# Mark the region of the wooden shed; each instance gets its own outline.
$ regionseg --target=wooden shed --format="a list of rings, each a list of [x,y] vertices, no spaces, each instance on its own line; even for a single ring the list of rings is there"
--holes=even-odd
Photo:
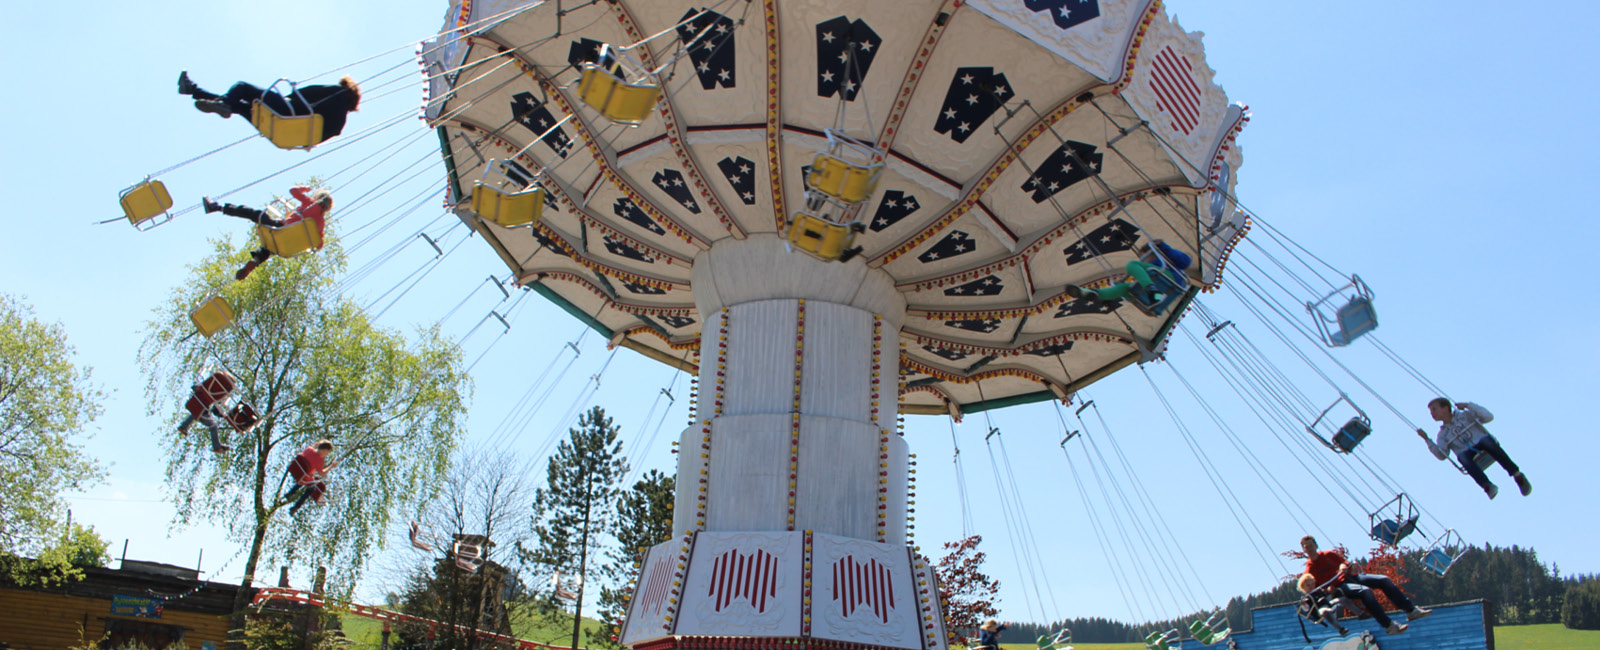
[[[213,650],[224,646],[229,619],[238,585],[200,581],[196,570],[156,563],[123,560],[119,569],[88,567],[83,580],[47,589],[26,589],[0,584],[0,641],[12,650],[62,650],[81,644],[83,640],[108,640],[113,648],[135,639],[154,649],[182,640],[190,650]]]

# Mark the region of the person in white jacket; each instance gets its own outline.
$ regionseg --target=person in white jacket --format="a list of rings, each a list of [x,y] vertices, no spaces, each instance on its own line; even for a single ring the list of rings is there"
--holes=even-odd
[[[1475,459],[1480,452],[1488,455],[1500,464],[1515,481],[1524,497],[1531,493],[1531,484],[1493,436],[1481,424],[1493,421],[1493,415],[1485,408],[1472,402],[1459,402],[1452,405],[1448,398],[1438,397],[1427,403],[1432,418],[1441,424],[1435,440],[1429,440],[1425,431],[1418,429],[1417,433],[1427,444],[1431,453],[1440,460],[1445,460],[1450,453],[1454,453],[1459,464],[1492,499],[1498,495],[1498,487],[1490,481]]]

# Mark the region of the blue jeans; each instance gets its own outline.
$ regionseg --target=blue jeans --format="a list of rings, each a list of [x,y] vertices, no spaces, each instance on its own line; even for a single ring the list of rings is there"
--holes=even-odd
[[[1520,469],[1510,458],[1492,435],[1486,435],[1471,446],[1457,454],[1457,460],[1478,485],[1486,490],[1492,485],[1485,473],[1474,460],[1477,452],[1485,453],[1494,459],[1513,477],[1520,473]]]
[[[1403,611],[1409,612],[1415,609],[1415,605],[1388,577],[1378,574],[1363,574],[1349,578],[1335,588],[1342,595],[1359,600],[1367,611],[1371,614],[1374,621],[1384,628],[1388,628],[1393,623],[1371,590],[1375,588],[1387,595],[1390,601]]]
[[[212,444],[214,449],[221,446],[219,438],[219,424],[218,419],[221,414],[215,412],[214,408],[208,408],[200,413],[198,418],[192,413],[183,420],[180,424],[180,429],[186,430],[198,419],[199,423],[206,427],[209,431]]]

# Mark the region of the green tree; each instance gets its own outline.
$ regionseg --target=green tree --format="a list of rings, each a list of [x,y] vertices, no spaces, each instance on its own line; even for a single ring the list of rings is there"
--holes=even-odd
[[[675,478],[652,468],[623,494],[618,502],[619,524],[615,533],[617,545],[606,553],[606,562],[600,571],[608,584],[602,585],[599,606],[602,620],[611,628],[595,640],[603,647],[623,648],[616,636],[620,632],[618,625],[626,613],[632,589],[629,583],[639,572],[639,563],[645,550],[671,538]]]
[[[0,294],[0,577],[19,583],[51,582],[74,575],[74,559],[101,561],[106,544],[88,529],[62,523],[68,519],[61,493],[70,489],[80,489],[102,481],[106,471],[83,448],[84,429],[101,413],[102,392],[91,381],[91,370],[73,364],[74,353],[61,324],[40,322],[30,307],[12,296]]]
[[[582,619],[579,613],[587,580],[590,554],[599,550],[606,535],[615,529],[619,518],[614,504],[620,493],[620,484],[629,466],[622,455],[618,429],[601,407],[596,406],[579,417],[578,427],[569,430],[569,438],[559,444],[547,467],[547,485],[536,492],[532,517],[537,545],[523,554],[526,561],[546,571],[577,577],[571,640],[572,649],[579,646]]]
[[[493,647],[469,629],[512,635],[510,603],[521,588],[520,577],[501,549],[513,549],[532,540],[532,533],[525,509],[535,496],[534,476],[516,455],[483,450],[457,458],[435,500],[424,507],[419,520],[420,541],[435,546],[435,552],[409,571],[397,605],[402,612],[447,624],[432,630],[420,625],[401,625],[395,650],[425,647],[429,644],[466,650]],[[482,566],[473,573],[457,567],[451,544],[457,539],[483,545]]]
[[[140,353],[151,413],[169,413],[171,425],[158,434],[167,455],[166,474],[179,526],[203,519],[225,527],[244,548],[243,586],[251,585],[262,562],[318,562],[332,566],[334,591],[349,590],[395,513],[410,510],[428,498],[434,479],[444,473],[461,433],[460,422],[469,385],[457,347],[433,328],[419,331],[413,340],[377,326],[364,311],[339,292],[338,281],[347,260],[336,240],[317,253],[290,259],[273,259],[245,282],[233,282],[232,273],[246,258],[245,247],[217,240],[211,255],[192,267],[192,279],[156,311]],[[213,454],[204,436],[181,436],[175,427],[191,385],[208,370],[227,370],[239,378],[238,394],[261,414],[260,423],[247,432],[229,431],[233,453]],[[288,518],[283,494],[290,460],[303,447],[320,439],[332,440],[340,464],[332,475],[327,507],[306,509]],[[189,312],[208,295],[222,295],[238,313],[233,327],[206,338],[196,334]],[[240,590],[233,628],[240,631],[247,590]]]

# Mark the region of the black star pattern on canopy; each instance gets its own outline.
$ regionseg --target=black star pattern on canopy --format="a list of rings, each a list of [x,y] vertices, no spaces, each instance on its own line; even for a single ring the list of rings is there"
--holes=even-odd
[[[681,316],[664,315],[658,317],[660,321],[675,329],[681,329],[691,326],[697,322],[693,317]]]
[[[665,230],[647,215],[627,197],[619,197],[613,204],[613,213],[617,216],[649,230],[658,235],[665,234]]]
[[[691,190],[680,171],[672,169],[665,169],[652,176],[652,182],[670,196],[680,205],[695,214],[699,214],[701,209],[693,197]]]
[[[937,133],[948,134],[956,143],[963,143],[1010,98],[1014,95],[1004,74],[995,73],[993,67],[966,67],[957,69],[948,89],[934,128]]]
[[[964,231],[955,230],[919,256],[918,260],[925,264],[947,259],[969,253],[976,249],[977,242]]]
[[[1054,23],[1061,29],[1066,30],[1100,16],[1100,9],[1098,0],[1024,0],[1025,7],[1035,12],[1049,12]]]
[[[599,61],[601,42],[593,39],[583,38],[572,42],[569,49],[568,62],[575,68],[582,68],[585,63],[594,63]]]
[[[1063,249],[1069,266],[1103,255],[1115,252],[1130,250],[1134,245],[1139,235],[1137,227],[1125,220],[1118,218],[1098,227],[1073,244]]]
[[[1068,140],[1047,158],[1022,185],[1021,189],[1032,193],[1032,200],[1036,203],[1041,203],[1063,190],[1090,177],[1101,170],[1104,155],[1097,152],[1094,145],[1076,141]]]
[[[880,232],[890,227],[915,211],[920,207],[915,196],[907,194],[899,190],[888,190],[884,194],[869,226],[873,232]]]
[[[944,295],[955,297],[973,297],[997,295],[1003,291],[1004,286],[999,277],[995,275],[988,276],[944,290]]]
[[[716,164],[743,203],[747,205],[754,205],[756,200],[754,171],[755,167],[753,162],[743,157],[725,157]]]
[[[922,346],[923,349],[935,355],[950,361],[959,361],[969,356],[968,354],[956,351],[930,346]]]
[[[1070,340],[1041,347],[1035,349],[1029,350],[1025,354],[1041,357],[1050,357],[1057,356],[1071,350],[1074,342]]]
[[[708,9],[695,10],[691,8],[680,21],[677,31],[679,40],[686,48],[698,78],[704,90],[711,90],[719,87],[734,88],[736,84],[735,63],[734,22],[726,16]]]
[[[572,146],[572,142],[562,126],[552,129],[558,121],[542,102],[539,102],[531,92],[522,92],[513,96],[511,104],[512,113],[515,119],[543,142],[555,153],[563,157],[568,155]]]
[[[1114,312],[1124,303],[1120,300],[1106,301],[1093,301],[1080,299],[1078,300],[1071,300],[1061,305],[1058,311],[1054,314],[1054,318],[1063,318],[1076,315],[1093,314],[1108,314]]]
[[[840,16],[816,25],[817,66],[817,94],[822,97],[831,97],[837,94],[846,101],[853,101],[860,89],[883,40],[862,20],[850,21],[846,16]]]
[[[602,240],[604,248],[612,254],[642,262],[653,264],[655,259],[637,248],[623,241],[616,239],[609,235],[603,235]]]
[[[943,323],[947,326],[964,330],[983,333],[989,333],[999,329],[1002,322],[1000,319],[963,319],[959,320],[947,320]]]

